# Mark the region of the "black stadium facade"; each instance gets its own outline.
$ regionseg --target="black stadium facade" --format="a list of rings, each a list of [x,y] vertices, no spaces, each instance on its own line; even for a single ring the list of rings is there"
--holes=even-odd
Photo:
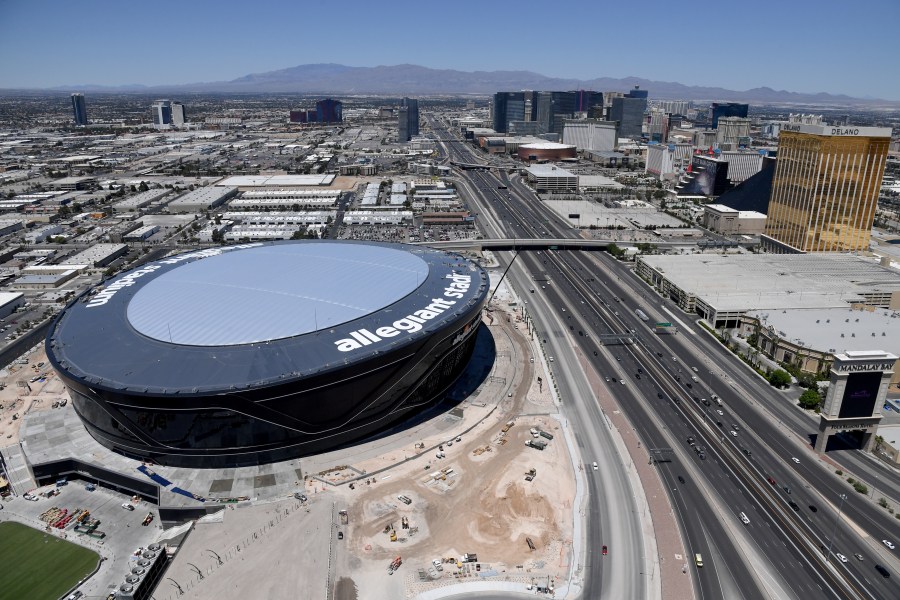
[[[75,409],[91,435],[104,446],[127,456],[173,466],[217,468],[268,463],[326,451],[363,438],[407,418],[439,400],[464,369],[472,353],[488,291],[488,276],[483,269],[459,255],[409,245],[335,241],[255,242],[188,253],[149,263],[109,280],[73,301],[52,324],[46,342],[49,359],[68,387]]]

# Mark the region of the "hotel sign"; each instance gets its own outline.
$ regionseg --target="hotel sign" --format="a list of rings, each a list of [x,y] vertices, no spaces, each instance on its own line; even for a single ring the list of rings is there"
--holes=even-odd
[[[797,123],[783,123],[780,128],[780,132],[797,132],[818,135],[841,137],[853,137],[857,136],[872,137],[890,137],[892,133],[892,129],[883,127],[865,127],[814,125]]]
[[[866,362],[851,362],[837,363],[833,366],[835,371],[841,373],[869,372],[874,371],[889,371],[893,369],[894,365],[893,361],[883,362],[876,362],[878,363]]]

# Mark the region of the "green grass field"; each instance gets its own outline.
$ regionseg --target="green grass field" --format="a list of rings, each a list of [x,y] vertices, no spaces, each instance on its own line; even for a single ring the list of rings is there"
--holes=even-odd
[[[97,553],[46,533],[15,522],[2,522],[0,528],[0,600],[56,600],[95,568],[99,559]]]

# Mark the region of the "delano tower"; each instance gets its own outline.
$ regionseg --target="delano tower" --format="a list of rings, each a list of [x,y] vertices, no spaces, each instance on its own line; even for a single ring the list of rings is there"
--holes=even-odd
[[[815,252],[847,252],[867,250],[891,135],[891,128],[810,125],[789,123],[783,126],[780,132],[776,169],[773,181],[763,245],[769,251],[784,253]]]

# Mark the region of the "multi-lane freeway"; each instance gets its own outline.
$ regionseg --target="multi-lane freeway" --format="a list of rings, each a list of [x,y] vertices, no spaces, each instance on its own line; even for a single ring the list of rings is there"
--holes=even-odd
[[[898,522],[880,508],[858,497],[793,433],[797,414],[780,426],[769,408],[777,405],[782,412],[786,401],[693,325],[692,318],[652,294],[621,264],[604,255],[548,251],[521,254],[510,274],[519,292],[526,298],[550,350],[558,354],[575,344],[590,357],[648,448],[656,448],[655,458],[689,551],[703,553],[705,566],[695,571],[699,597],[834,597],[885,598],[900,597],[900,564],[881,539],[900,540]],[[509,237],[574,237],[570,226],[543,209],[533,194],[516,179],[481,171],[466,171],[461,177],[479,211],[486,235]],[[636,313],[637,308],[649,316],[649,322],[678,320],[686,326],[677,336],[657,336]],[[447,154],[462,163],[478,160],[464,145],[447,145]],[[603,335],[622,334],[629,343],[617,345],[600,344]],[[567,409],[598,412],[589,402],[568,402]],[[898,575],[888,580],[875,571],[874,564],[881,564]],[[588,547],[605,538],[590,525]],[[586,578],[603,578],[604,573],[591,567]],[[714,392],[721,399],[722,407],[711,400]],[[568,397],[589,400],[588,394]],[[562,358],[555,365],[573,364]]]

